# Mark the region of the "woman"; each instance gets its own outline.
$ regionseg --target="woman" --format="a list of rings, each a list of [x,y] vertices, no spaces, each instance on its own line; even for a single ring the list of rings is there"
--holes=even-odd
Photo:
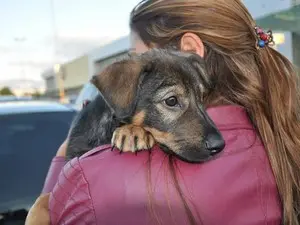
[[[49,205],[52,224],[174,224],[235,225],[299,225],[300,199],[300,135],[298,114],[299,110],[299,92],[297,86],[297,77],[292,65],[286,58],[262,41],[267,34],[257,29],[255,22],[240,0],[147,0],[141,2],[131,13],[130,24],[133,51],[143,52],[153,47],[169,48],[195,52],[205,59],[209,73],[215,81],[215,87],[206,100],[209,114],[220,130],[226,142],[226,148],[218,159],[199,165],[187,164],[171,158],[168,162],[165,155],[158,149],[154,149],[150,162],[147,152],[143,152],[136,157],[128,154],[122,155],[107,151],[108,146],[99,147],[79,159],[75,159],[65,166],[53,190],[51,185],[46,184],[45,192],[52,191]],[[52,169],[59,171],[61,167],[53,164]],[[64,148],[58,153],[63,155]],[[50,180],[56,180],[55,174]],[[56,161],[62,159],[57,156]]]

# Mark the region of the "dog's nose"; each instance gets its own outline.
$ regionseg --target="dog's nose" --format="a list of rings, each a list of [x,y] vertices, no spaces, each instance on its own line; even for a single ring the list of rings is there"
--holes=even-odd
[[[221,134],[217,133],[210,133],[206,138],[206,146],[207,150],[211,151],[211,155],[214,155],[220,152],[224,149],[225,145],[225,142]]]

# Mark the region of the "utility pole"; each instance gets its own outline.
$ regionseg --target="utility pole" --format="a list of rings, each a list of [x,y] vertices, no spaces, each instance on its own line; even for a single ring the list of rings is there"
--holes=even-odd
[[[65,103],[65,98],[64,81],[64,70],[62,66],[63,65],[57,64],[55,64],[53,70],[54,68],[55,78],[59,79],[58,80],[59,94],[60,101],[61,103]]]
[[[56,20],[55,9],[54,0],[50,0],[51,2],[51,15],[52,19],[53,37],[53,62],[54,66],[53,67],[55,75],[55,79],[56,77],[58,80],[58,86],[59,96],[60,102],[64,103],[65,101],[65,97],[64,78],[64,69],[63,69],[61,64],[57,63],[57,58],[56,60],[57,54],[57,33]]]

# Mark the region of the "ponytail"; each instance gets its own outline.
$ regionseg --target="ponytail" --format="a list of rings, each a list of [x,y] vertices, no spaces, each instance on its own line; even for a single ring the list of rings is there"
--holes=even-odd
[[[264,98],[260,105],[254,105],[250,114],[266,148],[273,171],[277,184],[283,208],[283,225],[300,225],[300,147],[299,98],[298,77],[293,66],[290,61],[275,50],[267,46],[265,49],[259,49],[258,62],[261,76],[262,87],[264,90]]]

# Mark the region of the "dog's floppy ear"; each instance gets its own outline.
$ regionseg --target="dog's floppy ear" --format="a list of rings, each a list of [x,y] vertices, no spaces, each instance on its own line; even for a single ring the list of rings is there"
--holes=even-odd
[[[103,72],[98,75],[94,76],[91,81],[98,89],[107,103],[112,109],[118,118],[124,118],[132,115],[132,113],[134,110],[136,101],[136,97],[143,67],[141,61],[136,59],[130,58],[112,64],[107,67]]]

